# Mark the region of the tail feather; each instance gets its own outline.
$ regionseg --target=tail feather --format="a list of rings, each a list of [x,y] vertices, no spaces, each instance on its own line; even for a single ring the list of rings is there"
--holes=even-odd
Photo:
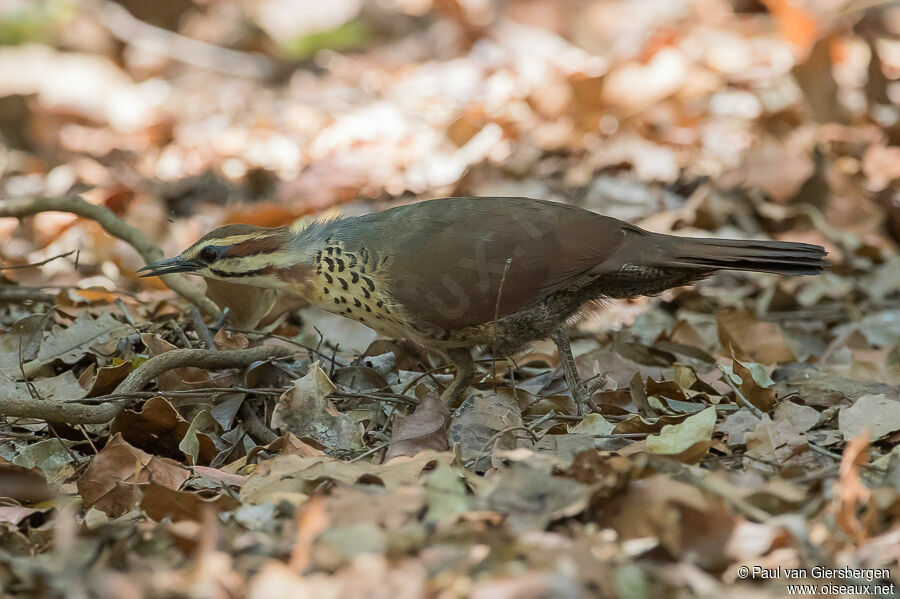
[[[798,275],[811,275],[819,273],[830,264],[824,257],[828,254],[822,246],[794,242],[690,238],[670,238],[673,241],[665,252],[668,265],[716,270],[722,269],[752,271],[781,274]]]

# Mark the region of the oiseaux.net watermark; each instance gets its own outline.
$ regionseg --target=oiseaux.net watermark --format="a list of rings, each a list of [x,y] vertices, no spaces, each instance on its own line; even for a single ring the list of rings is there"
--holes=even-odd
[[[896,586],[891,580],[891,571],[886,568],[858,568],[844,567],[832,568],[817,566],[806,568],[786,568],[781,566],[769,568],[755,565],[738,567],[737,574],[740,579],[763,580],[771,581],[782,580],[786,582],[786,594],[794,595],[894,595]]]

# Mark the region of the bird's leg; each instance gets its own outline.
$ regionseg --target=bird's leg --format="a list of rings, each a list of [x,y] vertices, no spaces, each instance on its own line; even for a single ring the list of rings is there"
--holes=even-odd
[[[469,386],[474,375],[474,363],[469,349],[453,348],[446,351],[448,357],[456,369],[455,377],[451,383],[444,391],[441,396],[442,401],[451,409],[455,409],[461,404],[463,399],[462,395]]]
[[[567,384],[575,400],[578,417],[591,412],[590,399],[590,393],[587,386],[579,378],[569,339],[564,329],[560,327],[551,332],[551,338],[557,346],[559,357]]]

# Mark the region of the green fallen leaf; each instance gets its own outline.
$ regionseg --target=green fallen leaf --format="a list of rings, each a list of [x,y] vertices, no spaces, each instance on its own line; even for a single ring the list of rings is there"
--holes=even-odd
[[[646,441],[647,450],[651,453],[666,455],[680,454],[690,448],[697,443],[710,442],[716,421],[716,412],[714,407],[709,407],[704,410],[689,417],[679,424],[665,426],[658,435],[650,435]]]

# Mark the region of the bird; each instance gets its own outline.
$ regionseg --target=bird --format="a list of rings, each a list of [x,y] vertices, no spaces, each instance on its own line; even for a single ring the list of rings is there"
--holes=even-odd
[[[590,411],[590,391],[577,373],[566,328],[611,300],[653,295],[701,280],[720,270],[754,271],[790,275],[814,275],[829,265],[823,246],[795,242],[688,237],[649,232],[630,223],[567,204],[539,199],[504,197],[461,197],[423,201],[359,216],[312,221],[296,228],[230,224],[215,229],[176,256],[140,268],[141,276],[185,273],[296,294],[324,310],[359,321],[383,335],[407,339],[444,354],[455,368],[455,377],[440,397],[451,407],[458,406],[475,373],[472,350],[486,348],[495,356],[512,356],[536,340],[551,338],[557,346],[564,375],[580,416]]]

